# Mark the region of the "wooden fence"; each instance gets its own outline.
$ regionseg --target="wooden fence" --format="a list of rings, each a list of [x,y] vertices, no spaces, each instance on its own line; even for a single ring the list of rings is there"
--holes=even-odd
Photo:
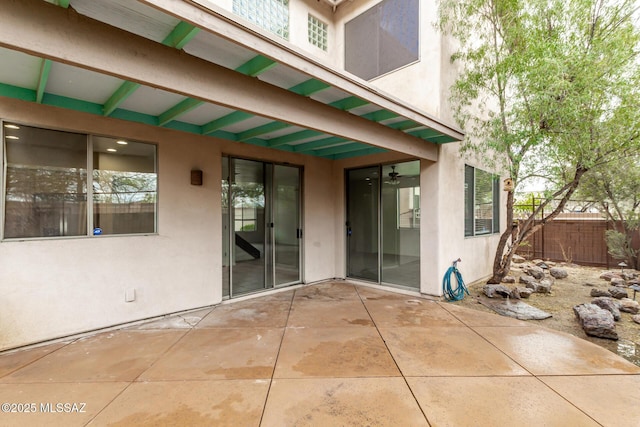
[[[605,238],[605,230],[614,229],[614,224],[610,221],[599,219],[555,219],[547,224],[535,233],[518,249],[517,253],[530,259],[538,259],[571,262],[583,265],[602,266],[608,268],[616,267],[620,261],[611,257],[608,253]],[[637,232],[633,240],[633,247],[640,248],[640,232]]]

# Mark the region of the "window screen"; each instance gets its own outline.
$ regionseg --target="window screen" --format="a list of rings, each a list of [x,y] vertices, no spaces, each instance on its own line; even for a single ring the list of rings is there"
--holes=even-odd
[[[498,178],[489,173],[465,164],[465,236],[471,236],[495,233],[499,232],[499,183]]]
[[[7,164],[6,172],[5,217],[4,237],[10,238],[50,237],[86,235],[87,229],[86,203],[87,195],[87,139],[86,135],[42,129],[9,123],[4,123],[4,130]]]
[[[364,79],[368,80],[389,72],[418,60],[419,56],[419,0],[385,0],[347,23],[345,27],[345,66],[346,70]]]

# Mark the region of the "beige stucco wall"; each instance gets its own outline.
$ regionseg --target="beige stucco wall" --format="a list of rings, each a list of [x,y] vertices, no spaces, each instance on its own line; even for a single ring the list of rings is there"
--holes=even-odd
[[[303,208],[303,280],[308,283],[346,275],[344,169],[412,159],[407,154],[387,153],[333,162],[329,160],[221,140],[3,98],[0,103],[0,118],[36,126],[138,140],[158,144],[159,176],[158,234],[146,236],[111,236],[0,242],[0,350],[39,341],[174,312],[218,303],[222,300],[220,182],[221,154],[280,163],[286,162],[304,167]],[[459,155],[457,143],[440,146],[437,162],[421,160],[421,188],[421,292],[440,296],[442,275],[453,259],[462,257],[461,269],[467,281],[476,280],[489,274],[497,236],[464,239],[464,162]],[[372,82],[397,97],[404,99],[433,114],[440,113],[444,90],[441,84],[445,71],[437,66],[442,55],[438,44],[425,43],[424,33],[433,31],[428,24],[435,6],[421,3],[422,61],[377,79]],[[333,17],[335,24],[330,36],[336,49],[328,54],[339,64],[343,57],[342,24],[378,2],[356,0],[345,2]],[[306,15],[309,10],[322,11],[328,19],[327,7],[313,4],[315,0],[292,1],[292,14],[298,18],[293,39],[306,44]],[[204,171],[204,186],[195,188],[189,184],[189,173],[194,167]],[[125,291],[136,290],[136,302],[125,303]]]
[[[331,161],[226,141],[14,100],[2,98],[0,105],[0,118],[35,126],[126,138],[157,144],[159,181],[158,235],[81,237],[0,242],[0,350],[118,324],[221,302],[221,219],[220,198],[221,154],[295,164],[304,167],[304,223],[306,227],[304,242],[304,281],[311,282],[335,277],[335,226],[332,202]],[[190,186],[190,171],[193,167],[204,171],[204,186]],[[135,302],[125,302],[125,291],[135,289]]]

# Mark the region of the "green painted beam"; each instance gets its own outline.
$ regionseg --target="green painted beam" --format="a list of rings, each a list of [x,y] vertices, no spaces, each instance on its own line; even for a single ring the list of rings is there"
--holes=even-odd
[[[235,69],[236,71],[249,76],[254,77],[267,71],[277,65],[277,62],[261,55],[258,55],[253,58]]]
[[[348,158],[356,157],[386,152],[387,150],[377,147],[371,147],[362,150],[338,154],[332,155],[334,156],[329,156],[330,159],[337,160]]]
[[[427,129],[419,129],[421,130],[407,132],[407,134],[423,139],[429,139],[435,137],[441,136],[443,135],[439,132],[429,128],[425,128]]]
[[[129,121],[134,122],[141,123],[154,126],[157,126],[158,121],[156,116],[151,115],[124,109],[116,109],[111,115],[110,117]]]
[[[412,120],[406,120],[398,122],[397,122],[387,125],[390,128],[398,130],[405,131],[416,128],[420,127],[424,127],[424,125],[419,124]]]
[[[341,110],[347,111],[361,106],[368,105],[369,102],[354,96],[341,99],[328,104],[328,105],[332,106]]]
[[[274,132],[291,126],[291,124],[275,121],[241,132],[237,134],[237,141],[245,141],[250,138],[251,138],[271,132]]]
[[[376,122],[384,121],[385,120],[398,117],[399,115],[396,113],[391,112],[387,110],[381,109],[383,110],[379,110],[362,115],[363,118]]]
[[[66,9],[69,7],[70,1],[71,0],[55,0],[55,3],[56,5]]]
[[[231,141],[237,141],[235,134],[231,132],[221,131],[223,130],[219,130],[212,132],[208,135],[214,137]]]
[[[137,83],[129,82],[131,81],[124,81],[120,86],[103,105],[103,115],[108,116],[112,114],[119,105],[138,89],[141,85]]]
[[[306,130],[287,135],[271,139],[269,141],[269,147],[278,147],[282,145],[319,135],[323,133],[310,130]],[[356,97],[350,97],[328,104],[346,111],[369,103]],[[308,84],[308,87],[314,87],[318,89],[317,91],[323,90],[327,88],[324,83],[311,79],[289,89],[289,90],[294,91],[293,89],[301,85]]]
[[[365,144],[357,143],[348,143],[350,144],[339,145],[339,146],[322,149],[316,150],[313,153],[318,156],[323,157],[330,156],[336,154],[340,154],[349,152],[362,150],[369,147]]]
[[[36,102],[41,104],[44,95],[50,72],[52,64],[52,61],[47,59],[43,59],[41,65],[40,74],[36,91]]]
[[[308,96],[326,89],[330,87],[330,85],[321,81],[314,79],[310,79],[288,89],[290,91],[303,96]]]
[[[347,140],[343,138],[334,136],[332,137],[325,138],[318,140],[292,146],[294,151],[301,153],[310,152],[320,148],[325,148],[333,145],[339,143],[346,142]]]
[[[163,126],[168,123],[175,119],[175,118],[192,110],[205,103],[204,102],[196,99],[190,98],[185,98],[184,100],[177,104],[172,107],[158,116],[160,126]]]
[[[0,83],[0,96],[17,99],[24,101],[28,101],[33,102],[36,100],[36,92],[35,90],[19,87],[2,83]]]
[[[177,24],[166,38],[162,42],[162,44],[179,49],[183,48],[198,32],[200,29],[182,21]],[[142,85],[128,81],[124,81],[121,85],[111,96],[105,103],[103,107],[103,116],[110,116],[116,108],[138,89]]]
[[[92,114],[101,114],[102,110],[102,106],[99,104],[67,97],[48,93],[45,93],[42,102],[43,105],[49,105]]]
[[[268,141],[270,147],[275,147],[313,137],[323,135],[323,133],[318,131],[310,130],[301,131],[279,137],[273,138]]]
[[[237,71],[254,77],[266,71],[276,65],[276,62],[260,55],[258,55],[235,69]],[[180,115],[185,113],[203,104],[204,102],[195,100],[191,98],[187,98],[169,109],[160,115],[159,119],[161,126],[176,118]],[[208,134],[225,126],[253,117],[251,114],[235,112],[228,115],[210,122],[202,126],[203,130],[203,134]]]
[[[212,133],[220,129],[225,127],[247,119],[253,117],[252,114],[241,111],[235,111],[222,117],[202,125],[202,134],[204,135]]]
[[[193,39],[198,33],[200,29],[188,23],[182,21],[177,24],[166,38],[162,42],[164,45],[176,48],[177,49],[181,49]]]
[[[428,141],[438,144],[445,143],[454,142],[458,141],[458,140],[449,136],[445,135],[440,136],[428,138]]]
[[[166,128],[197,134],[201,134],[201,126],[189,123],[173,120],[165,125]]]

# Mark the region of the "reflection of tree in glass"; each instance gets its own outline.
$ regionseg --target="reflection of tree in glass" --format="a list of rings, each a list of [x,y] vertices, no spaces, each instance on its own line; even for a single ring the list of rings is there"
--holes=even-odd
[[[86,193],[86,170],[77,168],[34,168],[25,166],[13,165],[7,168],[7,201],[15,201],[28,202],[33,201],[35,197],[39,200],[54,199],[58,199],[65,195],[83,195]]]
[[[102,170],[94,170],[93,183],[94,201],[98,202],[107,203],[125,204],[134,203],[154,203],[156,199],[156,188],[157,178],[155,173],[131,172],[112,171]]]
[[[232,197],[233,205],[236,207],[248,207],[259,208],[264,207],[264,188],[263,184],[257,183],[245,183],[241,184],[235,184],[233,187]]]

